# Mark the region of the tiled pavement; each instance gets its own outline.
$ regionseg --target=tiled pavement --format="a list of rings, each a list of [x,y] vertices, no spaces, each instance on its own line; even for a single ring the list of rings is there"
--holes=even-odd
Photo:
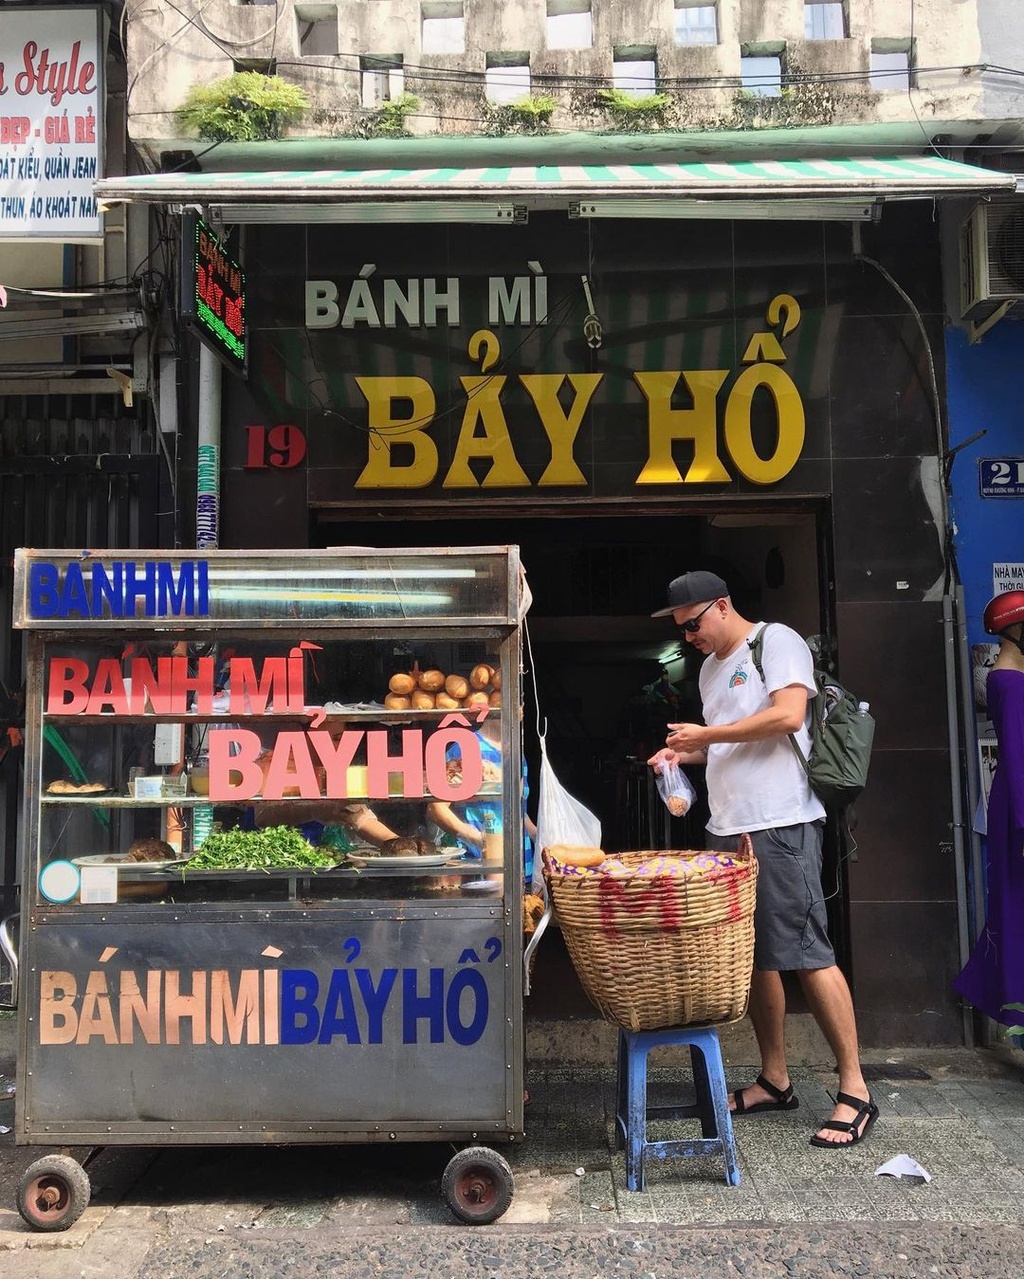
[[[923,1062],[922,1078],[886,1079],[883,1054],[871,1085],[882,1114],[869,1140],[849,1150],[821,1150],[808,1145],[808,1136],[830,1112],[835,1075],[823,1066],[802,1065],[791,1072],[801,1104],[797,1111],[737,1118],[735,1125],[742,1181],[736,1188],[725,1185],[722,1160],[707,1157],[649,1162],[645,1191],[626,1191],[624,1155],[615,1145],[613,1072],[610,1067],[534,1065],[527,1076],[531,1093],[525,1145],[503,1149],[514,1169],[517,1193],[503,1224],[562,1227],[685,1226],[862,1223],[1024,1224],[1024,1053],[1005,1051],[899,1052],[904,1063]],[[38,1151],[14,1148],[10,1133],[0,1136],[0,1249],[74,1247],[90,1236],[115,1238],[118,1229],[160,1237],[187,1229],[217,1232],[450,1225],[452,1218],[439,1200],[438,1185],[450,1146],[332,1148],[108,1149],[89,1166],[95,1196],[83,1219],[63,1236],[31,1236],[13,1209],[16,1182]],[[900,1152],[910,1156],[932,1175],[926,1185],[875,1175],[876,1167]],[[650,1072],[652,1103],[678,1103],[686,1075],[656,1064]],[[727,1070],[732,1087],[752,1080],[757,1070],[735,1057]],[[696,1120],[651,1129],[654,1136],[699,1135]],[[0,1094],[0,1126],[13,1124],[13,1099]],[[13,1061],[0,1061],[0,1074],[13,1074]]]
[[[835,1089],[834,1077],[809,1068],[795,1068],[791,1076],[801,1104],[797,1111],[737,1118],[735,1126],[742,1180],[737,1188],[725,1185],[722,1159],[706,1157],[647,1162],[647,1189],[630,1193],[625,1188],[625,1157],[615,1146],[613,1075],[610,1071],[551,1069],[532,1072],[527,1144],[510,1155],[518,1179],[525,1174],[557,1178],[566,1190],[551,1201],[551,1220],[599,1223],[603,1221],[702,1224],[807,1221],[822,1222],[861,1221],[1024,1222],[1024,1075],[1011,1061],[999,1075],[872,1082],[871,1086],[881,1113],[869,1140],[845,1151],[811,1148],[807,1138],[832,1109],[826,1088]],[[910,1156],[932,1176],[927,1184],[875,1174],[876,1167],[900,1152]],[[672,1071],[651,1071],[651,1103],[671,1104],[680,1100]],[[696,1120],[678,1124],[650,1125],[652,1137],[700,1135]],[[729,1078],[737,1082],[752,1079],[757,1069],[732,1067]]]

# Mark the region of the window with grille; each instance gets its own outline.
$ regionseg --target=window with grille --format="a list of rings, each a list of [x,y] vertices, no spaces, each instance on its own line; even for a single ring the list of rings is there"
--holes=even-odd
[[[840,2],[821,3],[816,0],[808,0],[804,6],[805,39],[814,40],[825,40],[842,39],[846,37],[846,20],[844,4]]]
[[[675,0],[674,26],[675,42],[679,46],[696,45],[718,45],[717,7],[713,4],[708,4],[693,0]]]

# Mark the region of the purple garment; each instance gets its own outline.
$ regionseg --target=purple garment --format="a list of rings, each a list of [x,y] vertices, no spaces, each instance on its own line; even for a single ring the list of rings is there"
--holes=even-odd
[[[968,962],[953,984],[952,988],[991,1019],[1007,1025],[1024,1024],[1024,1012],[1004,1010],[1008,1003],[1024,1004],[1024,780],[1024,672],[1010,669],[995,669],[987,675],[987,705],[998,743],[998,759],[989,797],[987,824],[987,921]]]

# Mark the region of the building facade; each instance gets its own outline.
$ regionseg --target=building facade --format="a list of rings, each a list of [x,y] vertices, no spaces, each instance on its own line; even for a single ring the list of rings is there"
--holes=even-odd
[[[978,926],[971,896],[981,854],[969,820],[977,799],[975,724],[965,701],[976,600],[961,589],[951,508],[953,424],[955,378],[973,394],[975,360],[1017,323],[990,287],[961,304],[963,224],[979,208],[1014,203],[1019,94],[997,47],[992,6],[951,3],[599,4],[231,4],[144,8],[128,22],[129,127],[141,173],[98,184],[103,200],[151,207],[161,246],[194,216],[245,275],[245,366],[223,371],[187,328],[174,352],[182,392],[178,535],[184,545],[214,536],[223,547],[520,543],[536,601],[529,620],[535,661],[525,723],[537,708],[552,722],[553,755],[568,785],[599,813],[611,848],[699,840],[699,824],[666,829],[651,821],[642,762],[660,727],[648,690],[665,672],[681,706],[693,701],[695,669],[652,613],[669,578],[691,566],[714,567],[735,584],[741,609],[827,636],[843,679],[871,704],[879,723],[872,783],[859,806],[854,858],[828,858],[832,920],[867,1042],[957,1043],[973,1029],[948,989]],[[306,110],[254,142],[213,124],[191,137],[179,113],[191,87],[254,71],[307,92]],[[555,951],[537,979],[536,1014],[586,1011]]]
[[[149,402],[150,331],[164,264],[150,256],[147,216],[127,208],[99,209],[93,187],[96,178],[126,172],[126,79],[121,2],[93,4],[22,3],[0,10],[0,332],[0,618],[0,862],[0,920],[13,914],[18,899],[24,670],[23,638],[10,629],[14,549],[21,545],[123,547],[153,544],[171,536],[171,520],[160,515],[171,507],[173,470],[161,448]],[[9,968],[0,956],[0,1002],[12,994]]]

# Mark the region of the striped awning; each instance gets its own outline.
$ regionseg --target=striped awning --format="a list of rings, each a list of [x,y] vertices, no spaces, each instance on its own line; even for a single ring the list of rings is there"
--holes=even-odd
[[[100,179],[95,185],[97,196],[103,202],[190,203],[229,208],[235,206],[457,200],[522,202],[531,207],[567,207],[569,201],[676,196],[696,200],[742,199],[746,200],[923,198],[960,194],[973,196],[1015,191],[1016,176],[960,163],[931,154],[911,157],[788,159],[728,162],[451,168],[164,173]]]

